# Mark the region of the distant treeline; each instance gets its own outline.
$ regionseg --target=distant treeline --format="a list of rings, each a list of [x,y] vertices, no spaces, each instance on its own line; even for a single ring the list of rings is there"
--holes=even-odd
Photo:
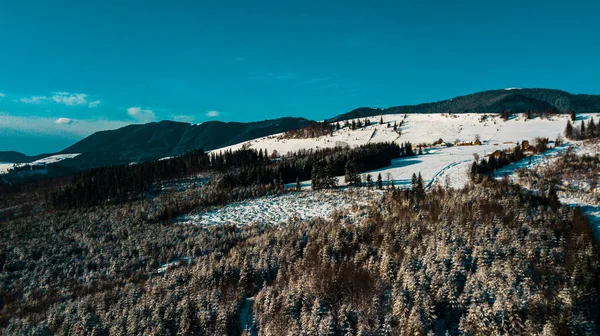
[[[572,117],[573,123],[569,120],[565,129],[565,137],[572,140],[585,140],[597,138],[600,134],[600,121],[597,125],[594,121],[593,117],[588,120],[587,126],[584,120],[581,120],[578,127],[575,122],[576,118],[573,114]]]
[[[353,162],[356,168],[355,172],[361,172],[389,166],[392,159],[415,155],[409,142],[400,145],[393,143],[381,143],[367,144],[356,148],[338,147],[315,150],[302,150],[286,156],[279,161],[274,162],[268,166],[246,166],[242,168],[227,172],[219,182],[221,188],[230,188],[234,186],[243,186],[260,185],[273,183],[281,185],[312,179],[314,189],[334,187],[332,179],[337,176],[345,175],[347,162]]]
[[[67,208],[96,205],[107,200],[119,202],[140,197],[145,192],[150,191],[158,187],[165,181],[189,176],[210,171],[223,171],[235,167],[247,165],[267,164],[268,159],[257,151],[253,150],[226,151],[222,153],[215,153],[207,154],[201,148],[172,158],[128,165],[123,165],[97,168],[75,175],[71,184],[60,188],[49,195],[50,203],[59,208]]]
[[[316,150],[304,150],[279,158],[268,158],[266,150],[243,149],[236,151],[213,152],[209,154],[200,149],[173,158],[136,164],[98,168],[75,175],[71,183],[48,194],[47,201],[56,208],[69,208],[94,206],[107,201],[114,202],[121,202],[142,197],[146,193],[160,188],[165,181],[182,178],[202,173],[211,174],[216,177],[212,192],[217,191],[226,193],[234,188],[255,186],[270,187],[276,186],[282,188],[284,184],[311,179],[316,173],[320,176],[335,176],[344,175],[346,165],[350,160],[355,164],[357,173],[390,165],[392,159],[414,154],[410,142],[400,145],[391,143],[366,144],[357,148],[338,147]]]

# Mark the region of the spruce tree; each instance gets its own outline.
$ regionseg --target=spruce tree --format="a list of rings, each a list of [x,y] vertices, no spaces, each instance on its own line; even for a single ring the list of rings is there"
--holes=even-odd
[[[322,183],[324,171],[322,170],[324,169],[323,165],[320,161],[316,161],[318,162],[315,162],[312,168],[311,175],[311,179],[312,189],[314,190],[318,190],[322,188],[323,187]]]
[[[366,178],[366,182],[368,189],[371,189],[372,187],[372,178],[370,174],[367,174]]]
[[[348,161],[347,162],[345,166],[345,183],[350,186],[357,186],[357,181],[358,181],[360,180],[358,176],[355,163],[353,159],[352,159]],[[358,185],[359,187],[360,183],[359,181]]]
[[[382,178],[381,173],[379,173],[377,179],[376,186],[378,190],[382,190],[383,189]]]
[[[568,120],[567,123],[567,125],[565,129],[565,137],[568,139],[574,139],[574,132],[573,125],[572,125],[570,120]]]
[[[581,122],[580,130],[580,134],[579,135],[580,139],[585,139],[586,133],[585,124],[583,119]]]
[[[596,126],[592,117],[589,122],[587,128],[586,138],[591,139],[595,138],[596,134],[595,135],[596,127]]]
[[[384,121],[383,122],[383,118],[381,115],[380,120],[380,125],[383,125]]]
[[[297,177],[296,182],[296,191],[300,191],[301,190],[301,186],[300,177]]]
[[[420,190],[424,190],[424,184],[422,176],[420,172],[419,172],[417,180],[417,188]]]
[[[331,163],[327,163],[325,167],[325,169],[323,179],[323,187],[326,188],[333,188],[337,187],[337,180],[334,169]]]

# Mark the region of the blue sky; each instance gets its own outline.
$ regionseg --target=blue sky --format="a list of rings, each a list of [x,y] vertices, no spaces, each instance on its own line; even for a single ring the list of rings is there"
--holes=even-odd
[[[0,150],[18,150],[30,154],[56,151],[97,130],[115,128],[126,124],[168,119],[199,123],[209,120],[248,121],[290,116],[323,119],[363,106],[384,107],[433,101],[484,90],[508,87],[542,87],[562,89],[574,93],[600,93],[600,30],[598,1],[441,1],[125,1],[0,1]]]

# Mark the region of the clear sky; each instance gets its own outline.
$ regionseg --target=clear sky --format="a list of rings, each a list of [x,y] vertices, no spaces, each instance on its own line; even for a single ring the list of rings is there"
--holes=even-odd
[[[168,119],[199,123],[207,120],[248,121],[290,116],[323,119],[363,106],[382,107],[435,101],[484,90],[511,87],[535,87],[556,88],[575,93],[600,94],[600,1],[471,1],[370,1],[366,0],[326,1],[126,1],[70,1],[0,1],[0,150],[18,150],[29,154],[56,151],[97,130],[118,127],[126,124]]]

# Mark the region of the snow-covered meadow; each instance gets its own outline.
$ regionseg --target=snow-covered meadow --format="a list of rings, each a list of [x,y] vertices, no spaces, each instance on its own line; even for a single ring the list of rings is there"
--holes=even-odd
[[[35,166],[40,165],[46,165],[59,162],[63,160],[70,159],[75,157],[81,155],[77,153],[71,154],[59,154],[53,155],[34,161],[30,163],[8,163],[0,162],[0,174],[6,174],[10,169],[19,167],[27,165]]]
[[[181,224],[190,224],[204,226],[227,224],[236,225],[261,224],[272,224],[283,223],[293,219],[297,219],[305,221],[318,217],[330,219],[334,210],[351,210],[345,212],[347,218],[364,215],[361,210],[365,208],[372,201],[380,200],[383,194],[378,191],[371,191],[363,189],[348,189],[344,190],[330,190],[314,192],[303,191],[299,192],[293,192],[281,195],[256,198],[230,204],[210,211],[199,213],[194,213],[180,217],[175,222]]]
[[[398,187],[409,184],[413,173],[421,173],[427,186],[446,185],[456,188],[462,187],[468,182],[467,171],[474,159],[474,155],[482,157],[499,149],[513,148],[517,142],[525,140],[532,142],[538,137],[547,137],[552,140],[564,132],[569,115],[557,115],[545,120],[538,117],[528,120],[521,114],[505,122],[498,114],[471,114],[427,114],[387,115],[370,117],[371,125],[354,131],[347,128],[334,132],[332,136],[303,139],[285,139],[278,134],[253,140],[216,150],[239,149],[243,147],[267,150],[271,154],[275,149],[280,155],[303,149],[316,149],[333,147],[342,144],[353,147],[375,142],[395,142],[399,143],[410,142],[414,145],[431,144],[441,139],[446,143],[473,142],[478,136],[484,145],[478,146],[470,146],[438,147],[425,150],[425,155],[394,160],[390,166],[364,173],[371,174],[374,180],[380,173],[384,181],[391,178]],[[386,124],[402,123],[399,134]],[[600,114],[583,114],[578,117],[585,120],[591,117],[600,118]],[[305,188],[310,187],[310,181],[303,181],[301,185]],[[343,176],[338,176],[338,184],[343,185],[344,180]],[[382,117],[384,125],[378,123]]]

